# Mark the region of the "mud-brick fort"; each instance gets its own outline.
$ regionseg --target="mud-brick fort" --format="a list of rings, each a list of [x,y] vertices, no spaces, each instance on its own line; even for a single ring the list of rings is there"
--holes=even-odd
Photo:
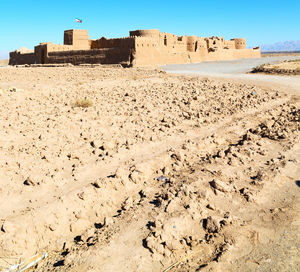
[[[225,41],[223,37],[208,37],[206,38],[194,36],[177,36],[169,33],[161,32],[157,29],[149,30],[140,30],[130,31],[130,36],[122,38],[108,39],[104,37],[96,40],[91,40],[87,30],[81,30],[74,29],[64,31],[64,44],[60,45],[49,42],[40,44],[35,46],[34,50],[22,49],[11,52],[9,63],[10,65],[33,64],[46,64],[71,63],[75,65],[82,64],[121,64],[124,66],[148,66],[168,64],[193,63],[205,61],[222,60],[229,60],[243,58],[257,58],[261,56],[260,48],[246,49],[246,40],[243,38],[237,38]]]

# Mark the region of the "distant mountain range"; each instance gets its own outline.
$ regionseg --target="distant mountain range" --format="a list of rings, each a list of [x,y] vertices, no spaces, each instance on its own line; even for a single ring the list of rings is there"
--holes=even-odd
[[[265,45],[261,45],[261,50],[262,52],[283,51],[300,51],[300,41],[287,41],[283,42],[279,42],[272,44]]]

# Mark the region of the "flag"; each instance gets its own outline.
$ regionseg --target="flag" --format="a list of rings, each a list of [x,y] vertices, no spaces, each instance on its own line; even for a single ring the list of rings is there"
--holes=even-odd
[[[82,23],[82,20],[78,18],[77,18],[74,20],[78,23]]]

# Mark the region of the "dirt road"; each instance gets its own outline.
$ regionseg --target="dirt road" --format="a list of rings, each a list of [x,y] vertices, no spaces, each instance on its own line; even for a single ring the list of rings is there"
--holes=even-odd
[[[172,65],[168,65],[161,67],[168,73],[205,76],[223,79],[229,79],[242,82],[252,83],[260,86],[264,86],[274,88],[278,87],[291,93],[296,94],[300,94],[300,76],[282,76],[258,74],[248,74],[252,69],[257,66],[268,63],[275,63],[288,60],[300,59],[300,56],[281,56],[279,57],[269,57],[257,59],[245,59],[230,61],[210,62],[206,62],[194,64]]]

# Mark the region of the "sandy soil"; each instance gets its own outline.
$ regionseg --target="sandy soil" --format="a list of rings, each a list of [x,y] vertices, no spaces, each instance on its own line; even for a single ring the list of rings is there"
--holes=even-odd
[[[271,271],[299,271],[299,187],[300,123],[299,96],[247,83],[236,83],[231,80],[171,75],[159,70],[62,67],[57,68],[1,68],[0,73],[0,100],[1,106],[0,155],[0,211],[0,269],[38,253],[48,252],[49,257],[31,271]]]

